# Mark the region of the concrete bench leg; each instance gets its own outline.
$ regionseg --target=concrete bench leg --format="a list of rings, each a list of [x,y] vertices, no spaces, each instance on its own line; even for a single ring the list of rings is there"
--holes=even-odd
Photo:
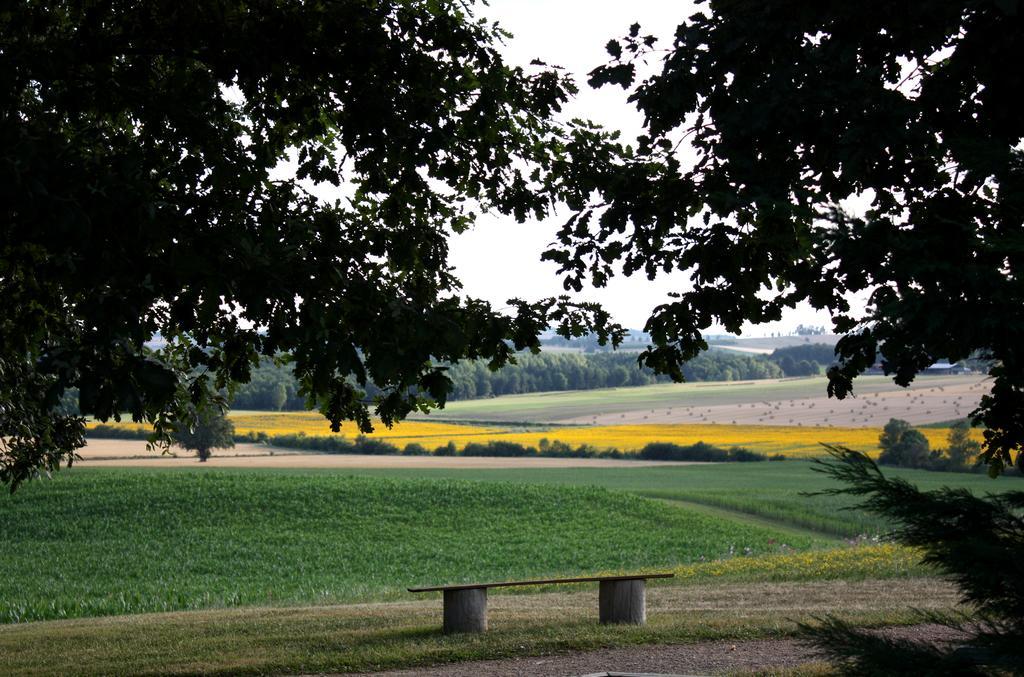
[[[487,588],[469,588],[471,589],[444,590],[443,613],[443,633],[472,632],[487,632]]]
[[[645,583],[643,579],[627,580],[601,581],[599,589],[599,617],[602,624],[613,623],[644,624],[646,620]]]

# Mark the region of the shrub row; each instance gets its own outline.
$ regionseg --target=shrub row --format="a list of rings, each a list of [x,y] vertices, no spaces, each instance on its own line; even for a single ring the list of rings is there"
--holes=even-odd
[[[780,453],[769,457],[763,454],[740,447],[724,449],[700,441],[692,445],[679,445],[671,443],[649,443],[639,452],[638,457],[647,460],[699,461],[710,462],[753,462],[771,460],[784,460],[784,456]]]
[[[302,433],[293,434],[273,435],[264,440],[269,445],[283,448],[341,454],[391,455],[401,453],[398,448],[384,441],[370,438],[361,435],[352,440],[339,436],[308,436]]]
[[[130,439],[143,440],[147,439],[149,435],[149,431],[144,429],[122,427],[111,425],[101,424],[87,430],[85,435],[89,438],[108,439]]]
[[[302,433],[269,436],[261,431],[234,435],[235,442],[263,443],[282,448],[341,454],[394,455],[434,455],[438,456],[587,458],[722,462],[750,462],[785,459],[780,453],[771,457],[739,447],[725,449],[701,442],[690,445],[679,445],[671,443],[649,443],[637,453],[623,452],[616,448],[602,449],[586,444],[575,447],[563,442],[540,439],[539,448],[508,441],[494,440],[484,443],[468,443],[460,451],[452,441],[431,451],[419,443],[410,443],[401,448],[382,440],[359,436],[352,440],[338,436],[308,436]],[[88,437],[115,439],[146,439],[148,434],[146,430],[105,425],[98,425],[88,431]]]
[[[770,457],[742,448],[723,449],[701,442],[687,446],[665,443],[649,443],[638,453],[623,452],[617,448],[601,449],[585,444],[575,447],[560,441],[540,440],[539,448],[508,441],[494,440],[484,443],[467,443],[460,451],[452,442],[436,448],[432,452],[421,444],[409,443],[403,449],[384,441],[359,436],[353,440],[337,437],[324,437],[295,434],[270,436],[267,441],[271,445],[279,447],[333,453],[386,455],[390,454],[483,457],[607,458],[612,459],[673,460],[724,462],[746,462],[784,459],[781,454]]]

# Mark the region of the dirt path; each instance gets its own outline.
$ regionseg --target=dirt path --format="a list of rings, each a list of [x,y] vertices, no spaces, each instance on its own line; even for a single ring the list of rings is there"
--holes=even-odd
[[[792,640],[700,641],[712,631],[716,637],[786,636],[797,621],[834,612],[850,619],[904,618],[910,609],[945,612],[957,609],[958,590],[948,582],[928,577],[890,580],[730,583],[712,580],[692,585],[654,584],[647,589],[648,624],[646,629],[602,628],[597,624],[599,591],[594,584],[531,594],[495,594],[488,602],[491,631],[484,636],[446,636],[441,633],[442,598],[402,593],[395,601],[337,605],[245,607],[0,624],[0,674],[275,674],[308,672],[314,666],[370,670],[376,665],[439,663],[434,666],[384,674],[405,675],[583,675],[612,670],[702,674],[770,665],[789,665],[814,659],[808,648]],[[439,664],[462,655],[501,656],[501,660]],[[564,647],[595,646],[594,642],[607,642],[604,649],[570,652]],[[644,639],[651,644],[627,645]]]
[[[203,465],[194,456],[175,447],[176,456],[162,455],[157,451],[147,451],[145,441],[126,440],[91,439],[79,452],[83,459],[77,465],[84,467],[133,467],[192,468],[215,467],[250,468],[452,468],[476,469],[519,468],[629,467],[677,465],[693,465],[693,462],[644,461],[582,458],[519,458],[374,455],[307,453],[253,444],[237,444],[233,449],[219,450]]]
[[[145,440],[117,439],[104,439],[88,438],[85,446],[77,451],[84,461],[137,459],[154,460],[188,460],[198,462],[194,454],[173,446],[169,455],[165,455],[158,451],[147,450]],[[269,455],[268,446],[253,444],[236,444],[233,448],[216,450],[216,457],[245,457]],[[287,453],[279,449],[277,453]]]
[[[679,674],[719,674],[740,671],[788,668],[824,660],[813,647],[798,639],[746,641],[719,641],[680,645],[658,645],[609,649],[560,655],[458,663],[421,669],[373,673],[379,677],[473,677],[480,674],[495,677],[558,677],[610,672]],[[962,634],[939,625],[920,625],[881,630],[881,634],[908,639],[938,643],[954,642],[963,638]]]

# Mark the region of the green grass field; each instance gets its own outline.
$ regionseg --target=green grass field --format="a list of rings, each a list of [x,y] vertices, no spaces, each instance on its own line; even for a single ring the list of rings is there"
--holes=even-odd
[[[3,622],[224,606],[312,603],[394,599],[409,585],[672,567],[698,560],[836,546],[840,537],[884,531],[888,525],[864,513],[843,510],[848,500],[800,495],[830,485],[805,462],[778,463],[616,468],[469,470],[207,470],[75,470],[58,473],[54,481],[33,482],[0,502],[0,534],[6,546],[0,556],[5,577],[0,580],[0,618]],[[949,484],[981,492],[1021,487],[1021,479],[902,471],[895,473],[927,489]]]
[[[4,622],[229,606],[317,603],[394,598],[411,585],[660,568],[737,553],[776,553],[783,542],[797,550],[828,545],[828,540],[712,515],[602,487],[460,481],[446,478],[422,479],[355,477],[340,472],[76,470],[58,473],[55,480],[30,483],[0,501],[0,536],[6,546],[0,554],[0,619]]]
[[[559,653],[654,644],[676,644],[703,641],[790,637],[797,633],[796,625],[831,612],[858,624],[907,624],[919,619],[911,607],[941,613],[955,609],[956,596],[950,585],[918,577],[893,583],[867,580],[859,583],[738,584],[710,581],[699,586],[660,586],[648,592],[649,619],[645,626],[615,626],[598,624],[595,589],[523,595],[497,595],[489,600],[490,631],[477,635],[443,635],[440,630],[440,600],[419,598],[408,602],[314,607],[230,609],[0,625],[0,672],[22,675],[222,675],[335,674],[432,665],[437,672],[443,664],[478,659],[516,658],[520,674],[528,674],[531,658]]]
[[[885,532],[892,526],[875,515],[853,509],[855,501],[847,497],[804,495],[837,485],[829,478],[813,470],[814,464],[804,461],[601,469],[596,468],[471,470],[439,469],[409,471],[398,469],[369,469],[353,471],[365,475],[395,477],[420,477],[530,483],[542,483],[598,486],[635,493],[643,496],[709,505],[756,516],[782,526],[803,528],[839,537],[874,536]],[[983,475],[885,468],[886,475],[901,477],[923,489],[934,489],[944,486],[965,487],[979,495],[1013,489],[1024,490],[1024,479],[1004,476],[994,481]]]
[[[741,382],[711,382],[672,384],[660,384],[636,387],[538,393],[449,402],[444,409],[430,413],[429,420],[450,420],[512,422],[551,421],[640,410],[744,404],[816,397],[824,397],[827,391],[827,378],[815,377],[773,381]],[[858,376],[855,392],[859,395],[900,390],[888,376]],[[933,376],[924,375],[916,379],[912,388],[928,388],[962,383],[965,377]]]
[[[842,513],[833,499],[808,499],[799,493],[829,485],[806,461],[776,463],[610,468],[470,470],[74,469],[31,484],[0,500],[0,568],[0,654],[7,669],[22,674],[266,674],[370,670],[642,644],[794,635],[797,624],[831,613],[859,624],[902,624],[920,621],[913,608],[945,613],[956,609],[957,591],[920,563],[918,552],[890,544],[845,546],[837,535],[882,526],[863,515]],[[648,626],[619,628],[597,625],[594,586],[553,586],[507,590],[491,599],[491,632],[474,638],[442,635],[438,595],[410,595],[403,588],[421,584],[671,569],[677,578],[651,584]],[[904,471],[896,473],[928,489],[948,483],[981,492],[1021,487],[1020,479]]]

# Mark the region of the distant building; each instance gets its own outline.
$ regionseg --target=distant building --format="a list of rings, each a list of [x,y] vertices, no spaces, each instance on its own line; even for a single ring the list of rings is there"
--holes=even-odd
[[[960,375],[973,373],[971,369],[959,363],[951,363],[947,360],[941,360],[922,370],[920,373],[928,375]],[[884,374],[883,364],[877,363],[865,370],[864,375],[880,375]]]
[[[949,375],[960,374],[969,374],[971,370],[959,363],[951,363],[947,360],[942,360],[931,365],[922,371],[923,374],[945,374]]]

